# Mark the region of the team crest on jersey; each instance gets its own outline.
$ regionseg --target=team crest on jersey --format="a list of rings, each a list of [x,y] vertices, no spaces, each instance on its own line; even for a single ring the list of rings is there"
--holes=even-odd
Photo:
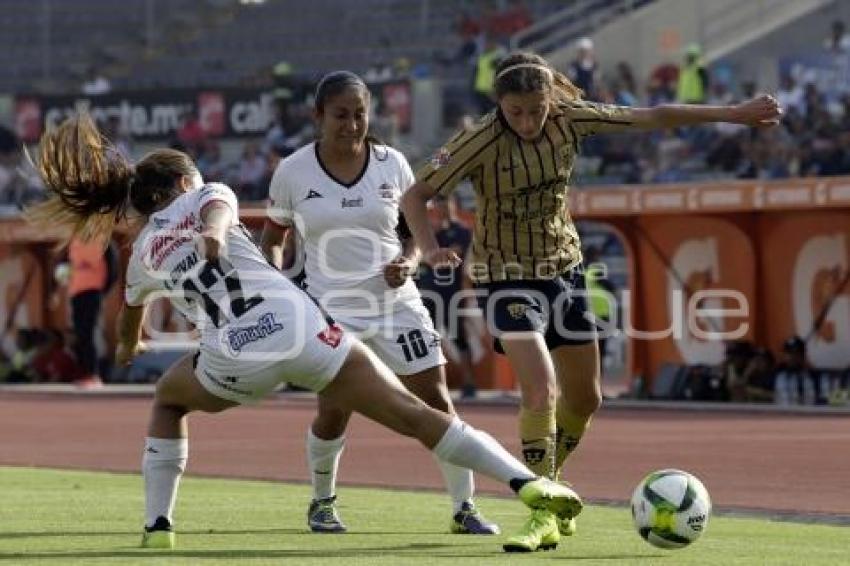
[[[430,161],[431,165],[436,169],[438,169],[444,166],[448,165],[451,159],[451,153],[444,147],[438,150],[432,157]]]
[[[512,303],[507,305],[507,310],[510,316],[514,319],[518,320],[526,316],[526,313],[529,307],[529,305],[525,303]]]
[[[256,324],[249,326],[233,328],[227,332],[227,339],[229,347],[234,355],[239,355],[241,351],[246,345],[266,338],[279,331],[283,330],[283,325],[276,320],[275,313],[266,313],[259,318]]]
[[[388,200],[395,200],[396,190],[394,186],[388,183],[384,183],[379,187],[378,192],[380,198]]]

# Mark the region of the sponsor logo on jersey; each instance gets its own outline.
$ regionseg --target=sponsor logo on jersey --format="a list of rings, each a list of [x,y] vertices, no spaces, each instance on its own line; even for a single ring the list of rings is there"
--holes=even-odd
[[[283,329],[283,325],[278,322],[275,317],[275,313],[266,313],[259,318],[256,324],[250,326],[233,328],[227,331],[227,340],[231,350],[235,355],[239,354],[245,345],[264,339]]]
[[[436,169],[438,169],[444,166],[448,165],[451,159],[451,153],[445,148],[441,148],[431,157],[430,161],[431,165]]]
[[[323,195],[317,191],[313,189],[310,189],[307,195],[304,200],[307,200],[317,198],[323,198]]]
[[[191,213],[184,218],[174,227],[154,236],[151,241],[149,255],[153,269],[159,269],[163,261],[183,243],[193,240],[195,234],[194,229],[196,222],[196,217],[194,213]]]
[[[347,199],[344,196],[341,203],[343,208],[348,208],[363,207],[363,197]]]
[[[170,224],[170,220],[168,218],[156,217],[153,220],[154,227],[157,229],[162,229],[169,225]]]
[[[335,324],[331,324],[324,330],[317,335],[317,338],[333,348],[337,348],[342,340],[343,332],[342,328]]]
[[[395,200],[396,190],[394,186],[388,183],[384,183],[379,187],[378,191],[380,198],[390,200]]]

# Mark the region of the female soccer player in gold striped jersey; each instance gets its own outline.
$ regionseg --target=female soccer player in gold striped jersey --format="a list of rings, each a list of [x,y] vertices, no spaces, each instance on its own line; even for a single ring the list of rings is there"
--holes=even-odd
[[[595,325],[585,316],[588,311],[579,237],[568,210],[568,183],[582,139],[596,133],[643,129],[663,129],[709,122],[728,122],[758,127],[776,125],[782,113],[775,98],[765,95],[731,106],[664,105],[652,108],[630,108],[582,101],[582,92],[537,54],[516,51],[499,63],[493,88],[498,107],[470,129],[456,134],[416,175],[417,181],[403,196],[401,208],[423,254],[423,261],[432,265],[457,265],[461,260],[451,249],[439,248],[426,217],[426,202],[438,193],[449,193],[463,178],[472,181],[477,204],[470,271],[490,330],[496,338],[496,350],[506,354],[519,380],[522,399],[519,426],[525,462],[541,475],[556,476],[584,433],[601,400],[599,358]],[[559,524],[550,514],[534,512],[520,534],[511,538],[504,548],[509,551],[531,551],[555,546],[561,534],[573,534],[574,521]]]

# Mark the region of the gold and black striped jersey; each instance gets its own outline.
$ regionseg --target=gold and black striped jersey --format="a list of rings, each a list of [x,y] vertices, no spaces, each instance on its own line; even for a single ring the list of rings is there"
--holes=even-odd
[[[449,193],[466,177],[472,182],[476,196],[476,214],[470,271],[476,283],[508,280],[553,278],[581,262],[581,251],[577,232],[568,210],[568,183],[582,137],[597,133],[623,130],[631,127],[630,108],[578,101],[558,104],[549,114],[540,138],[533,142],[524,141],[512,131],[498,109],[482,118],[474,128],[459,132],[416,173],[417,181],[425,182],[438,192]]]

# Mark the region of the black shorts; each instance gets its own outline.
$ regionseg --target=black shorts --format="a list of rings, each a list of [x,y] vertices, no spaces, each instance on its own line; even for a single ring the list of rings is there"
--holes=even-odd
[[[486,321],[488,330],[494,337],[494,348],[499,353],[505,353],[498,337],[503,332],[535,331],[543,334],[547,346],[550,351],[562,345],[581,345],[591,343],[597,339],[597,328],[589,311],[583,267],[579,266],[555,278],[546,280],[528,280],[502,281],[476,285],[477,289],[487,291],[478,300]]]

